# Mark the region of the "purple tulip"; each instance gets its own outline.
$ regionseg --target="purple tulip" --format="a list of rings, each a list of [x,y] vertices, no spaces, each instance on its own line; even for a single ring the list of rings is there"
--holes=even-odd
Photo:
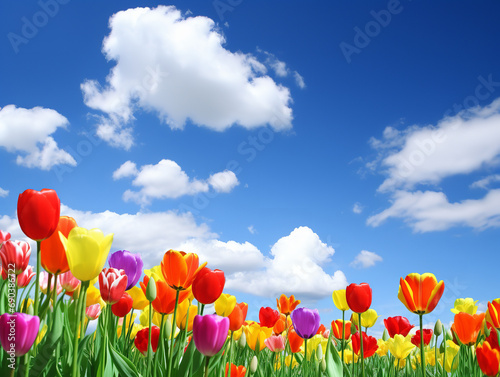
[[[141,256],[138,254],[133,254],[126,250],[121,250],[113,253],[109,258],[109,266],[113,268],[119,269],[123,269],[128,279],[126,290],[128,290],[136,285],[142,273],[143,263]]]
[[[40,320],[38,316],[33,316],[22,313],[15,313],[11,315],[7,313],[0,316],[0,342],[5,351],[10,355],[15,354],[15,358],[21,356],[27,353],[32,346],[38,334],[40,325]]]
[[[313,337],[317,332],[319,328],[320,324],[320,316],[317,309],[297,308],[291,313],[291,317],[294,328],[296,332],[301,338],[305,339],[309,339]]]
[[[224,344],[228,334],[229,326],[229,319],[226,317],[222,317],[215,314],[201,316],[196,314],[193,324],[193,338],[195,345],[199,352],[208,357],[214,356],[220,351]]]

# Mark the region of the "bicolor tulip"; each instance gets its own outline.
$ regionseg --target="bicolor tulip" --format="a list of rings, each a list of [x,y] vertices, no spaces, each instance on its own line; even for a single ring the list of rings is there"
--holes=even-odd
[[[423,329],[423,340],[424,346],[428,346],[432,338],[433,332],[433,330],[429,329]],[[421,343],[421,334],[420,330],[417,330],[415,334],[411,338],[411,343],[418,347],[420,347]]]
[[[347,302],[346,295],[346,289],[339,289],[341,290],[337,290],[333,291],[332,296],[333,301],[338,310],[345,311],[346,311],[350,309],[350,308]]]
[[[278,300],[277,298],[277,305],[278,311],[286,316],[289,316],[294,309],[299,305],[301,301],[299,300],[295,300],[294,294],[289,297],[288,297],[284,294],[282,294]]]
[[[229,372],[229,363],[226,363],[225,375],[226,377],[230,374],[230,376],[233,377],[245,377],[245,376],[247,369],[242,365],[237,366],[231,363],[230,369],[230,373]]]
[[[479,301],[477,300],[475,301],[471,298],[460,298],[455,300],[454,304],[454,308],[450,310],[455,314],[459,314],[457,313],[462,312],[467,313],[472,315],[476,313],[478,308],[479,307],[475,304]]]
[[[156,288],[156,298],[152,301],[152,305],[155,311],[162,314],[168,314],[173,313],[175,308],[176,294],[176,290],[170,287],[165,281],[160,280],[155,282]],[[183,302],[189,296],[191,292],[188,290],[184,290],[179,293],[179,303]],[[150,278],[146,275],[141,283],[140,281],[140,285],[145,295],[148,283]]]
[[[499,329],[500,329],[500,298],[498,298],[489,303],[488,301],[488,309],[486,313],[486,321],[491,324],[494,328]]]
[[[21,274],[17,275],[17,284],[18,288],[23,288],[27,286],[30,282],[31,280],[36,274],[33,269],[33,266],[28,265],[27,267]],[[4,273],[4,272],[3,268],[2,271],[2,277]]]
[[[389,350],[394,357],[399,360],[406,359],[411,352],[415,347],[413,343],[409,338],[399,334],[397,334],[392,338],[388,339],[387,342]]]
[[[115,252],[110,255],[108,263],[110,267],[124,270],[128,278],[128,281],[126,289],[127,290],[131,289],[139,280],[142,273],[143,263],[141,256],[138,254],[133,254],[126,250],[120,250]]]
[[[111,309],[113,314],[118,317],[121,318],[125,317],[131,310],[132,308],[133,300],[131,296],[126,292],[124,292],[122,296],[116,303],[112,304]]]
[[[280,317],[273,327],[273,332],[278,335],[282,333],[293,324],[292,323],[290,316],[281,313]]]
[[[193,324],[193,340],[198,351],[207,357],[211,357],[217,354],[222,348],[226,340],[229,327],[229,318],[219,316],[214,314],[201,316],[196,314]]]
[[[425,273],[421,275],[417,273],[412,273],[401,279],[398,293],[398,297],[402,303],[406,306],[409,311],[418,314],[426,314],[432,312],[438,303],[444,291],[445,286],[443,280],[438,283],[435,276],[430,273]]]
[[[94,320],[98,318],[101,313],[101,311],[102,309],[100,304],[98,303],[96,304],[91,305],[87,307],[86,308],[86,318],[89,320]]]
[[[261,307],[259,311],[259,316],[260,326],[262,326],[272,328],[280,318],[280,312],[269,307]]]
[[[164,279],[170,287],[176,290],[185,290],[190,288],[199,271],[207,264],[206,262],[199,266],[199,259],[197,254],[191,253],[186,253],[182,251],[168,250],[165,254],[161,263],[161,268]]]
[[[186,321],[188,321],[187,330],[188,332],[192,330],[194,318],[198,313],[198,309],[197,305],[190,305],[189,299],[184,301],[178,305],[177,309],[176,324],[179,329],[184,330],[186,329]]]
[[[363,357],[366,358],[370,357],[375,353],[378,348],[377,340],[375,337],[369,336],[364,332],[362,332],[363,340]],[[351,339],[353,352],[360,357],[360,334],[361,333],[357,332],[352,335]]]
[[[143,310],[149,303],[149,302],[146,298],[145,294],[142,290],[142,289],[136,286],[135,286],[130,289],[126,292],[132,297],[133,301],[133,309],[138,310]]]
[[[149,330],[149,326],[138,331],[135,338],[134,343],[137,349],[145,356],[147,355],[148,346]],[[152,326],[151,331],[151,341],[152,351],[155,352],[157,351],[160,333],[160,328],[156,326]]]
[[[61,274],[69,271],[69,267],[65,248],[61,241],[59,234],[60,231],[65,237],[68,237],[71,230],[77,226],[75,219],[67,216],[60,216],[58,222],[56,229],[51,236],[41,242],[40,247],[41,266],[48,272],[54,274]]]
[[[466,313],[461,312],[455,315],[454,322],[451,327],[452,333],[453,331],[461,342],[466,345],[474,345],[480,332],[483,327],[483,322],[485,317],[485,313],[471,315]]]
[[[59,282],[62,288],[67,292],[72,292],[76,290],[80,286],[81,282],[68,270],[68,271],[58,276],[59,278]]]
[[[60,201],[55,191],[50,189],[43,189],[40,191],[29,189],[19,195],[17,206],[17,213],[20,226],[26,236],[36,241],[41,241],[46,239],[53,234],[57,227],[60,215]]]
[[[27,242],[23,241],[16,241],[8,240],[4,242],[0,248],[0,253],[1,263],[6,274],[12,269],[16,275],[20,274],[27,268],[31,254],[31,247]]]
[[[378,316],[377,312],[373,309],[368,309],[368,310],[362,313],[361,314],[361,326],[364,328],[369,328],[374,326],[379,316]],[[351,321],[357,328],[359,324],[359,315],[356,313],[351,316]]]
[[[304,339],[296,333],[296,332],[293,328],[289,330],[288,335],[288,341],[290,345],[291,353],[295,353],[299,352],[304,342]]]
[[[29,351],[36,339],[39,331],[40,324],[40,320],[38,316],[34,316],[22,313],[18,313],[10,314],[6,313],[0,316],[0,342],[2,346],[7,353],[14,351],[16,357],[24,355]]]
[[[273,335],[268,338],[264,340],[264,342],[268,349],[272,352],[280,352],[284,350],[285,348],[285,344],[283,336],[279,335]]]
[[[113,268],[106,268],[102,270],[99,276],[99,287],[102,299],[105,302],[112,305],[118,302],[122,297],[125,291],[127,284],[128,279],[126,274],[124,270],[120,270]]]
[[[372,301],[372,290],[369,284],[365,283],[357,284],[353,283],[346,287],[346,300],[349,307],[353,312],[358,313],[362,313],[366,311],[370,308]]]
[[[66,238],[62,233],[59,233],[61,240],[66,252],[69,267],[73,275],[81,281],[90,281],[99,276],[103,268],[110,250],[113,239],[113,234],[104,235],[101,230],[97,229],[88,230],[81,227],[74,227]]]
[[[222,293],[218,299],[214,302],[214,308],[216,313],[220,316],[226,317],[230,315],[232,311],[233,311],[236,304],[236,297],[229,294]]]
[[[2,244],[7,241],[11,238],[11,234],[8,232],[1,230],[0,231],[0,248]]]
[[[266,347],[265,343],[265,339],[269,338],[272,334],[272,328],[267,327],[263,327],[256,323],[252,323],[244,328],[247,344],[252,350],[257,351],[262,351]]]
[[[344,322],[340,319],[331,322],[332,332],[334,337],[338,339],[342,339],[342,335],[343,331],[342,327],[345,326],[344,329],[344,339],[347,340],[351,335],[351,321],[344,321]]]
[[[230,323],[229,327],[230,331],[236,331],[240,330],[244,323],[247,315],[248,308],[248,304],[243,302],[244,303],[238,303],[235,305],[233,310],[228,317]]]
[[[318,330],[320,323],[320,317],[319,313],[317,309],[299,308],[292,311],[291,317],[294,328],[298,335],[304,339],[308,339],[314,336]]]
[[[206,305],[214,303],[219,298],[223,291],[225,284],[225,276],[223,271],[217,269],[213,270],[207,267],[203,267],[196,276],[192,285],[192,290],[194,297],[199,302]]]
[[[410,324],[410,321],[406,317],[400,316],[396,316],[394,317],[389,317],[386,319],[384,319],[384,325],[387,330],[390,337],[394,338],[395,335],[399,334],[406,337],[410,331],[414,326]]]

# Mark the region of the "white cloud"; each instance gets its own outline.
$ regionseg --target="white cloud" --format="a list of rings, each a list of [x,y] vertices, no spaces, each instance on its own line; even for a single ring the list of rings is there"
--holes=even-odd
[[[239,52],[232,52],[224,48],[225,40],[213,20],[205,17],[185,17],[174,6],[159,6],[155,9],[139,8],[118,12],[110,18],[110,33],[103,41],[103,52],[107,60],[116,62],[106,79],[106,84],[102,86],[95,80],[86,80],[81,86],[86,105],[107,115],[98,126],[98,135],[115,146],[129,148],[133,143],[131,123],[138,108],[155,113],[172,128],[183,128],[188,119],[197,125],[204,126],[217,131],[222,131],[236,124],[249,129],[269,124],[276,130],[291,129],[292,111],[289,105],[292,101],[289,89],[278,84],[265,74],[265,66],[252,55]]]
[[[211,185],[216,192],[227,193],[239,184],[235,174],[227,170],[212,175],[206,180],[202,180],[191,178],[187,175],[175,161],[164,159],[154,165],[150,164],[137,168],[135,163],[127,161],[118,168],[113,174],[113,178],[117,179],[125,177],[135,177],[132,183],[135,187],[140,187],[139,191],[128,190],[124,192],[123,197],[124,201],[133,201],[142,205],[148,205],[154,199],[177,198],[184,195],[194,195],[201,192],[208,192]]]
[[[353,207],[352,211],[356,214],[358,214],[362,213],[363,209],[363,206],[360,204],[362,203],[356,202]]]
[[[382,262],[383,258],[377,254],[366,250],[362,250],[355,258],[350,264],[350,266],[357,268],[368,268],[373,266],[378,262]]]
[[[251,225],[247,228],[248,230],[251,234],[256,234],[257,232],[257,231],[253,225]]]
[[[31,109],[19,108],[14,105],[8,105],[0,109],[0,147],[4,147],[9,152],[14,153],[18,153],[16,160],[17,164],[31,168],[39,168],[43,170],[49,170],[56,165],[64,164],[76,166],[76,162],[72,156],[67,152],[59,148],[54,138],[50,136],[59,128],[66,128],[69,121],[55,110],[39,107],[35,107]]]
[[[398,191],[393,195],[392,206],[381,212],[367,219],[367,225],[378,226],[389,218],[402,218],[417,232],[424,232],[446,230],[455,226],[466,226],[481,230],[487,228],[500,226],[500,189],[490,190],[482,199],[471,199],[450,203],[444,193],[431,191],[418,191],[414,192]]]
[[[487,189],[490,185],[491,184],[496,182],[500,182],[500,174],[493,174],[495,175],[490,175],[484,178],[474,182],[470,185],[470,188],[476,188]]]
[[[306,86],[304,79],[297,71],[294,71],[294,76],[297,86],[299,86],[299,88],[304,89]]]
[[[333,290],[343,288],[348,284],[343,272],[339,270],[332,275],[328,274],[321,266],[329,261],[334,252],[333,248],[322,242],[317,234],[307,227],[298,227],[287,236],[278,240],[271,248],[271,254],[272,258],[265,261],[265,269],[249,272],[238,272],[232,275],[227,281],[227,288],[266,297],[275,297],[281,293],[292,294],[302,298],[317,299],[330,295]]]
[[[3,198],[8,196],[9,192],[9,190],[6,190],[0,187],[0,197],[2,197]]]

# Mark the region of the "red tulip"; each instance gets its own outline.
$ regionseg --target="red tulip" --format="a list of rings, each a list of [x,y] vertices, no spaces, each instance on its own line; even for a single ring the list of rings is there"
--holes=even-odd
[[[477,361],[482,371],[485,375],[489,377],[493,377],[497,376],[500,371],[500,347],[497,332],[493,329],[488,337],[484,341],[481,346],[480,344],[476,350]]]
[[[104,268],[99,276],[99,285],[101,296],[104,302],[111,305],[116,303],[119,301],[126,289],[128,280],[124,270],[119,270],[112,268]]]
[[[389,317],[386,319],[384,319],[384,323],[390,337],[394,338],[395,335],[399,334],[406,337],[410,331],[414,326],[410,324],[409,320],[405,317],[399,316]]]
[[[134,343],[137,349],[145,356],[147,355],[148,343],[149,331],[149,327],[140,330],[137,332]],[[152,326],[151,333],[151,344],[153,352],[157,352],[160,330],[158,326]]]
[[[366,311],[370,308],[372,300],[372,290],[370,286],[366,283],[357,284],[353,283],[346,287],[346,300],[349,307],[353,312],[358,313],[362,313]]]
[[[132,309],[133,301],[132,297],[126,292],[124,292],[124,293],[118,302],[117,302],[111,306],[111,309],[114,315],[121,318],[125,317],[131,310]]]
[[[248,304],[246,303],[237,303],[234,308],[233,310],[228,317],[230,322],[229,329],[231,331],[238,331],[242,326],[246,318],[248,309]]]
[[[378,348],[377,340],[375,337],[369,336],[364,332],[362,332],[363,340],[363,352],[364,358],[371,357],[375,353]],[[351,339],[352,343],[352,348],[355,354],[359,356],[360,352],[360,337],[359,332],[355,332],[357,333],[353,334]]]
[[[245,367],[241,365],[237,366],[231,363],[230,371],[230,376],[233,377],[244,377],[246,373],[246,369]],[[225,376],[227,377],[229,374],[228,375],[229,369],[229,363],[226,363]]]
[[[426,347],[430,343],[433,333],[434,332],[430,329],[423,329],[424,344]],[[417,330],[415,335],[413,335],[411,339],[411,343],[418,347],[420,347],[421,341],[420,334],[420,330]]]
[[[259,312],[259,316],[260,326],[272,328],[280,318],[280,312],[269,307],[263,308],[265,307],[262,307]]]
[[[33,270],[33,266],[28,266],[22,273],[17,276],[17,282],[18,288],[23,288],[27,286],[30,282],[31,280],[36,274]],[[2,274],[3,276],[3,272],[2,270]]]
[[[210,268],[204,267],[199,272],[196,276],[193,282],[192,286],[192,290],[193,294],[197,301],[205,305],[214,303],[218,299],[222,293],[225,283],[225,276],[223,271],[217,269],[211,270]]]
[[[12,271],[17,275],[21,274],[27,267],[28,265],[31,253],[31,247],[27,242],[23,241],[13,241],[9,240],[4,242],[0,248],[0,256],[3,268],[5,274],[8,274]]]
[[[28,189],[19,195],[17,209],[18,221],[23,232],[30,238],[36,241],[41,241],[48,238],[53,234],[57,227],[60,215],[60,201],[55,191],[50,189],[43,189],[39,191]]]

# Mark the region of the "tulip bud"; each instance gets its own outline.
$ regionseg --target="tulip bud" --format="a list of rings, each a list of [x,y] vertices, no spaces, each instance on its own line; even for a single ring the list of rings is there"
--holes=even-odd
[[[326,360],[324,357],[321,361],[321,371],[324,373],[326,370]]]
[[[434,329],[434,333],[436,336],[440,336],[442,333],[443,326],[441,321],[438,319],[435,324]]]
[[[153,277],[151,277],[148,282],[146,289],[146,294],[145,292],[146,299],[150,302],[151,302],[155,300],[157,295],[156,288],[156,284]]]
[[[389,339],[389,335],[386,328],[385,330],[384,328],[384,331],[382,337],[383,340],[386,341]]]
[[[446,339],[450,339],[451,340],[453,339],[453,335],[450,329],[446,330]]]
[[[440,345],[439,351],[440,353],[444,353],[444,352],[446,345],[446,340],[443,340]]]
[[[256,356],[253,356],[253,357],[250,364],[250,370],[251,374],[254,374],[257,370],[258,364],[258,360]]]
[[[323,353],[321,344],[319,344],[316,350],[316,354],[317,360],[321,361],[323,358]]]
[[[244,331],[243,330],[238,341],[238,345],[242,348],[244,348],[245,347],[247,343],[246,340],[246,336]]]

